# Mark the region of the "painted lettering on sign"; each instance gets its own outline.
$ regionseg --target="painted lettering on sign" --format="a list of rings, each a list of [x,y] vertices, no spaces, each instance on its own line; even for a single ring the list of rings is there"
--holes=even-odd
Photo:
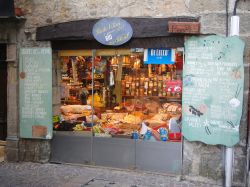
[[[114,46],[118,46],[123,44],[129,41],[131,38],[133,34],[133,31],[131,26],[128,22],[123,19],[116,17],[111,17],[109,18],[104,18],[100,20],[96,23],[95,24],[92,30],[92,33],[95,39],[99,42],[104,45]]]
[[[183,111],[182,129],[184,137],[191,141],[200,141],[211,145],[219,144],[227,146],[232,146],[239,142],[239,127],[242,113],[244,78],[244,71],[243,58],[244,42],[236,36],[228,38],[217,36],[209,36],[207,37],[193,37],[185,42],[185,52],[186,56],[183,71],[183,93],[182,97]]]
[[[151,56],[168,56],[168,54],[169,50],[165,49],[151,49],[150,52]]]
[[[144,63],[147,64],[174,64],[175,58],[175,51],[174,49],[166,48],[149,48],[144,50]]]
[[[52,53],[51,48],[22,48],[20,51],[20,64],[19,73],[20,77],[19,84],[19,94],[20,116],[20,137],[27,138],[52,139]]]

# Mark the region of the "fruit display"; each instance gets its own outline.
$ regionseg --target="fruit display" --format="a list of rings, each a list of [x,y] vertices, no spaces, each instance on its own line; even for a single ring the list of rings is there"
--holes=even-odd
[[[73,130],[76,131],[83,131],[81,130],[86,129],[86,127],[81,125],[82,124],[77,124],[74,128],[73,126]]]
[[[101,126],[97,125],[94,125],[92,129],[93,129],[93,133],[103,133],[104,132]]]

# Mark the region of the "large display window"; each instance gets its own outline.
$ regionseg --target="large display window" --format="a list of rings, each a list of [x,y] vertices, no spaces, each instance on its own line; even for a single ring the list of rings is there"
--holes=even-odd
[[[133,50],[120,50],[98,50],[96,51],[86,50],[76,52],[72,51],[60,51],[61,75],[61,107],[60,124],[54,125],[54,130],[61,131],[79,131],[92,134],[96,137],[114,137],[140,139],[147,141],[181,141],[181,105],[183,49],[172,49],[174,56],[174,64],[145,64],[144,59],[144,50],[140,49],[138,53]]]

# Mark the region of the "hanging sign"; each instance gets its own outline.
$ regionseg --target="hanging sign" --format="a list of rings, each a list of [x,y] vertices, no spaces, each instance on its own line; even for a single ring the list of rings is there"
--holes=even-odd
[[[242,108],[244,84],[244,73],[243,58],[244,42],[236,36],[228,38],[217,36],[210,36],[206,37],[192,37],[185,42],[185,62],[183,72],[183,96],[182,100],[183,104],[183,108],[182,129],[184,137],[191,141],[200,141],[211,145],[219,144],[227,146],[232,146],[239,142],[239,127],[242,114]]]
[[[20,53],[19,80],[19,100],[20,132],[20,137],[23,138],[52,139],[52,74],[52,53],[51,48],[21,48]]]
[[[149,48],[144,50],[144,64],[174,64],[175,60],[175,51],[174,49],[166,48]]]
[[[126,20],[116,17],[111,17],[107,18],[104,18],[100,20],[93,26],[92,33],[95,39],[99,42],[104,45],[113,46],[118,46],[123,44],[129,41],[131,38],[133,34],[133,31],[131,26]]]

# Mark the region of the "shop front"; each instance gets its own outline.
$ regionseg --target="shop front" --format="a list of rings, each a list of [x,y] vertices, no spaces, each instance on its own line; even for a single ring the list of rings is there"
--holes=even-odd
[[[71,51],[59,51],[59,56],[61,64],[61,94],[60,119],[61,123],[54,123],[54,138],[52,142],[52,156],[51,161],[58,162],[69,162],[92,163],[98,165],[127,168],[134,168],[175,173],[180,173],[182,156],[182,148],[180,128],[181,118],[181,78],[183,58],[183,48],[173,49],[150,49],[150,51],[139,48],[137,53],[134,49],[110,49]],[[171,64],[147,64],[144,57],[150,52],[154,52],[171,55]]]
[[[154,171],[172,174],[181,174],[182,166],[182,137],[181,133],[182,85],[182,75],[184,52],[184,34],[172,34],[167,31],[169,19],[126,18],[133,28],[133,36],[127,43],[118,46],[102,45],[93,38],[91,31],[94,24],[97,20],[85,20],[37,28],[37,40],[50,40],[52,44],[53,56],[53,87],[57,87],[58,92],[53,94],[53,110],[54,118],[51,157],[50,161],[60,163],[78,163],[122,168]],[[182,21],[197,22],[196,18],[173,18],[169,21]],[[69,28],[73,29],[70,33]]]

